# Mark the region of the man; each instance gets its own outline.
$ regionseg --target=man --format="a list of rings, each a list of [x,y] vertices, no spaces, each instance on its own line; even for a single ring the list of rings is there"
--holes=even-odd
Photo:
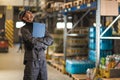
[[[24,63],[25,65],[24,76],[23,80],[48,80],[47,77],[46,59],[44,51],[46,50],[46,47],[52,45],[53,41],[53,39],[52,38],[46,30],[45,35],[43,38],[38,38],[32,37],[33,25],[33,21],[34,17],[32,13],[29,11],[22,11],[21,13],[20,11],[19,18],[19,19],[25,22],[27,24],[21,28],[21,31],[24,45],[25,49]]]

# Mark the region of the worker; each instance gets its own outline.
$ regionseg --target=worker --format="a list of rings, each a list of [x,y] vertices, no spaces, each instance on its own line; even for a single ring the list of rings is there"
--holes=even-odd
[[[46,60],[45,51],[47,47],[48,46],[52,45],[53,41],[53,39],[50,35],[46,29],[45,34],[46,35],[42,38],[38,37],[39,38],[36,38],[32,36],[33,24],[34,17],[32,12],[28,11],[21,11],[19,14],[19,19],[26,23],[26,25],[21,28],[21,30],[24,46],[25,50],[24,63],[25,64],[24,75],[23,80],[48,80],[47,77],[47,71]]]

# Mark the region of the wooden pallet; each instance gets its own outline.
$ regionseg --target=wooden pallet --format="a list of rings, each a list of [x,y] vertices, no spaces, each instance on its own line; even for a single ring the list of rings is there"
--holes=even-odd
[[[63,53],[55,53],[53,54],[52,55],[52,56],[61,57],[65,56],[64,55]]]
[[[102,80],[120,80],[120,78],[102,78]]]
[[[72,74],[66,73],[67,76],[68,74],[68,76],[73,78],[73,80],[86,80],[87,76],[86,78],[86,74]],[[61,72],[63,72],[63,66],[59,64],[53,63],[52,60],[47,60],[48,64],[55,68],[56,69]],[[102,80],[120,80],[120,78],[102,78]]]
[[[73,79],[74,80],[86,80],[86,74],[72,74],[71,76]]]
[[[62,70],[64,70],[63,65],[62,65],[52,62],[52,60],[48,60],[50,61],[47,61],[49,65],[50,65],[56,69],[61,72],[65,72]]]
[[[74,79],[72,80],[86,80],[86,74],[70,74],[66,72],[65,74],[72,78]],[[57,64],[58,63],[53,63],[52,60],[49,60],[47,61],[49,65],[50,65],[59,71],[63,73],[64,71],[63,65]]]

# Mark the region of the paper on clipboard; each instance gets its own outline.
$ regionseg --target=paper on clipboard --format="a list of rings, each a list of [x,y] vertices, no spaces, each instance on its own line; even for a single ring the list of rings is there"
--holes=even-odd
[[[33,25],[33,34],[32,32],[33,37],[40,37],[41,38],[45,36],[45,24],[41,23],[34,22]]]

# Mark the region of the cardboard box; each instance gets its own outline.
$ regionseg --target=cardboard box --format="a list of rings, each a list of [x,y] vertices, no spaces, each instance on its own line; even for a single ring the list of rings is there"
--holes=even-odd
[[[117,16],[119,11],[118,10],[118,2],[115,0],[101,0],[101,15],[104,16]]]
[[[61,9],[63,4],[65,3],[62,2],[55,2],[54,5],[55,12],[56,11]]]
[[[73,2],[69,2],[64,4],[64,8],[71,8],[73,6],[72,3]]]
[[[103,79],[104,78],[120,78],[120,69],[108,69],[110,70],[106,69],[102,69],[101,71]]]
[[[79,5],[79,1],[74,1],[73,4],[73,6],[78,6]]]

